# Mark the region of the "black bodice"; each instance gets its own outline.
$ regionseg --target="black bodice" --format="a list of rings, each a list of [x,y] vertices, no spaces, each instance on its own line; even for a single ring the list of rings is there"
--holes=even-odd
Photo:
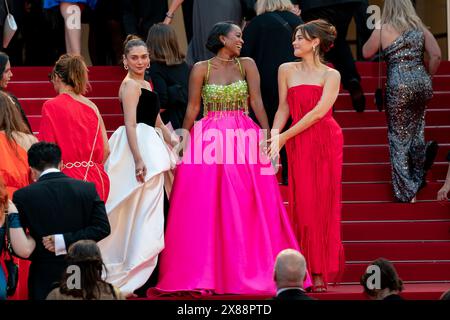
[[[137,107],[136,114],[136,123],[144,123],[155,128],[156,120],[160,110],[160,106],[159,99],[157,93],[148,90],[141,87],[141,93]]]

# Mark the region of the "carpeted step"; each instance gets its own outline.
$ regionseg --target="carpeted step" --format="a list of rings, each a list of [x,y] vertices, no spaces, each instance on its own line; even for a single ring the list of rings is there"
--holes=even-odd
[[[122,114],[122,111],[119,99],[118,99],[117,95],[112,97],[90,97],[90,100],[95,103],[99,110],[102,115],[109,114]],[[19,101],[22,107],[27,115],[40,115],[41,113],[42,106],[47,99],[48,98],[20,98]]]
[[[427,103],[427,108],[432,109],[448,109],[450,100],[450,89],[444,91],[435,91],[432,99]],[[334,110],[353,110],[351,99],[349,93],[340,93],[338,98],[334,106]],[[374,103],[374,92],[369,92],[365,94],[366,98],[366,110],[377,110]]]
[[[450,262],[397,262],[393,261],[399,275],[403,281],[426,282],[439,282],[450,281]],[[346,264],[344,276],[342,282],[347,283],[359,283],[360,278],[366,271],[368,263],[358,263],[356,264]]]
[[[343,183],[342,188],[342,200],[347,202],[350,201],[354,202],[371,201],[380,201],[393,202],[394,200],[392,187],[390,183]],[[431,182],[422,190],[418,193],[417,200],[436,200],[437,191],[442,187],[442,183],[437,183]],[[288,186],[280,186],[282,197],[285,201],[288,201]]]
[[[374,202],[362,203],[344,203],[342,209],[342,221],[354,221],[399,220],[437,220],[450,219],[450,202],[443,202],[431,201],[429,202],[418,202],[413,204],[407,203],[378,203]]]
[[[346,261],[365,261],[372,261],[377,259],[383,257],[389,260],[396,261],[414,260],[419,261],[432,260],[430,261],[441,260],[446,260],[450,261],[450,241],[444,241],[440,242],[358,242],[344,243]]]
[[[344,138],[344,145],[360,145],[383,144],[387,144],[387,129],[383,127],[377,128],[343,128]],[[450,143],[450,125],[445,126],[435,127],[426,127],[425,132],[425,138],[428,140],[435,140],[439,143]]]
[[[392,178],[391,163],[344,163],[343,168],[343,182],[390,182]],[[435,162],[431,169],[427,174],[427,181],[431,182],[434,181],[445,181],[449,165],[448,162]],[[281,175],[281,167],[277,173],[277,179],[281,184],[282,173]]]
[[[348,145],[344,146],[344,163],[372,163],[389,162],[389,151],[387,141],[381,145]],[[440,147],[436,159],[437,162],[446,162],[446,157],[450,149],[450,144],[440,143]]]
[[[343,182],[390,182],[392,178],[391,163],[382,163],[380,164],[343,164]],[[431,169],[428,173],[427,178],[430,181],[445,180],[449,164],[446,161],[441,163],[435,163]]]
[[[43,81],[41,82],[34,82],[30,83],[26,82],[11,82],[8,86],[8,91],[9,91],[19,98],[35,98],[39,97],[43,98],[47,98],[56,96],[56,94],[53,85],[48,81]],[[91,90],[88,91],[86,95],[88,97],[108,97],[117,96],[121,81],[114,80],[116,81],[91,81]]]
[[[450,219],[445,220],[422,220],[416,221],[412,220],[398,221],[372,221],[342,222],[343,241],[377,241],[381,240],[385,241],[412,240],[416,241],[425,240],[450,240]]]
[[[378,62],[361,61],[357,61],[359,62],[356,62],[357,69],[361,76],[378,76],[379,72]],[[440,65],[436,73],[436,75],[446,75],[450,74],[450,62],[448,61],[441,61]],[[386,75],[386,65],[383,61],[382,64],[382,75]]]
[[[379,127],[386,126],[386,116],[384,112],[380,112],[372,110],[361,113],[357,113],[353,111],[338,111],[334,112],[333,116],[342,128],[365,127]],[[448,109],[431,109],[427,110],[426,115],[426,125],[431,126],[444,126],[450,124],[450,105]]]
[[[106,129],[111,131],[115,131],[118,127],[124,124],[124,120],[123,115],[119,114],[121,115],[102,115]],[[40,115],[35,115],[33,116],[29,116],[28,119],[33,131],[34,132],[38,132],[40,127],[41,117]]]
[[[13,77],[13,81],[43,81],[48,80],[48,74],[52,71],[52,67],[12,67]],[[116,66],[96,66],[94,67],[89,67],[89,77],[90,81],[97,80],[121,80],[125,77],[126,73],[124,69],[120,67]]]
[[[441,91],[450,90],[450,75],[438,75],[433,78],[433,91]],[[367,93],[371,93],[375,92],[378,87],[378,76],[363,76],[361,79],[361,83],[363,90],[363,92]],[[382,84],[384,90],[386,86],[386,77],[382,77]],[[341,92],[343,89],[342,84],[341,86]]]

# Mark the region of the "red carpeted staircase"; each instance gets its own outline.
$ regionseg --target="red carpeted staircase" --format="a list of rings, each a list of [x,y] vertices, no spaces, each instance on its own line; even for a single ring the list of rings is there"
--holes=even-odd
[[[450,289],[450,202],[440,203],[434,201],[445,177],[448,165],[445,158],[450,149],[450,63],[444,61],[434,79],[434,99],[428,104],[426,136],[427,140],[433,139],[438,141],[441,147],[435,164],[428,175],[428,186],[418,194],[418,204],[403,204],[393,203],[385,118],[384,113],[377,112],[373,102],[373,94],[377,85],[377,65],[373,63],[358,63],[368,105],[366,112],[358,113],[353,111],[348,93],[342,91],[336,104],[334,116],[343,128],[344,134],[343,199],[342,224],[344,245],[346,254],[346,268],[342,284],[336,287],[330,287],[328,293],[313,295],[320,299],[364,299],[358,282],[368,263],[379,257],[384,257],[394,262],[401,277],[406,283],[404,297],[411,299],[437,299],[445,290]],[[49,67],[13,68],[14,78],[7,89],[18,97],[29,118],[34,131],[38,131],[42,104],[47,99],[56,95],[48,79]],[[120,82],[124,75],[124,71],[116,67],[94,67],[89,70],[92,90],[88,95],[98,106],[103,116],[109,135],[124,122],[117,95]],[[266,298],[251,296],[228,296],[212,298],[231,299],[241,299]],[[282,186],[281,190],[287,206],[287,187]]]

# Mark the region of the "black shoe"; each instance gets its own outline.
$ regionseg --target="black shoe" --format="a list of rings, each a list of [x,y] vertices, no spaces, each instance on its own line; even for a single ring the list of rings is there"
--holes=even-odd
[[[426,156],[424,164],[424,169],[425,173],[431,169],[432,165],[433,165],[437,155],[439,147],[438,143],[435,141],[431,141],[427,144],[426,149]]]
[[[349,85],[348,90],[351,96],[353,107],[357,112],[362,112],[364,111],[366,107],[366,103],[364,94],[362,88],[358,79],[353,79],[349,81]]]

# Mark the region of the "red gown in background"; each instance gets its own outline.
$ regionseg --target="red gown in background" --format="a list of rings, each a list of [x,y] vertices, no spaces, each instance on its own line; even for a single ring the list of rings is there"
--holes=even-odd
[[[95,111],[91,107],[76,100],[67,94],[60,94],[60,95],[45,102],[42,109],[42,117],[38,140],[42,141],[53,142],[59,145],[62,151],[62,158],[64,167],[62,172],[73,178],[83,180],[86,176],[86,181],[93,182],[101,199],[106,202],[109,192],[110,182],[102,164],[104,156],[104,145],[100,126],[98,129],[98,117]],[[89,161],[92,152],[92,158],[89,164]]]
[[[321,120],[287,142],[286,146],[289,162],[288,166],[289,174],[289,214],[302,252],[305,256],[309,270],[312,275],[322,275],[325,284],[329,282],[337,282],[342,274],[345,262],[343,248],[341,240],[341,189],[343,154],[343,139],[342,130],[332,116],[332,109]],[[300,85],[289,88],[287,98],[293,123],[293,127],[303,116],[314,108],[322,97],[323,87],[316,85]]]
[[[8,194],[8,198],[11,199],[14,192],[19,189],[28,186],[30,183],[30,170],[28,164],[27,151],[15,142],[10,143],[5,134],[6,133],[0,131],[0,174],[6,186]],[[14,258],[19,268],[19,282],[14,295],[7,299],[16,300],[24,300],[28,299],[28,276],[30,261],[18,258]],[[4,250],[3,255],[6,256],[6,250]]]

